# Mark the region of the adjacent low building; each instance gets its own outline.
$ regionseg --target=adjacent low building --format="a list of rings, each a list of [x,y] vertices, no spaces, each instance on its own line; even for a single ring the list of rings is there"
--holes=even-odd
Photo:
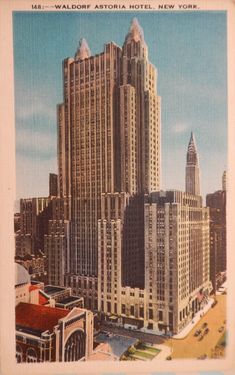
[[[70,361],[87,360],[93,351],[93,315],[90,311],[74,307],[72,310],[26,303],[20,302],[16,307],[16,356],[17,362],[35,362]]]
[[[44,286],[44,284],[39,282],[31,282],[29,273],[22,265],[16,264],[15,273],[16,277],[15,281],[16,303],[15,317],[16,321],[16,359],[18,363],[23,362],[33,362],[70,361],[87,360],[93,352],[93,313],[86,309],[82,308],[84,299],[71,295],[71,288],[62,288],[54,286]]]

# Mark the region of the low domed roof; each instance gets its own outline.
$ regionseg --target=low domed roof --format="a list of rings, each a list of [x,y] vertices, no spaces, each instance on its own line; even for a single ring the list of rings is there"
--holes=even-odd
[[[30,276],[27,270],[21,265],[17,263],[15,263],[15,286],[31,283]]]

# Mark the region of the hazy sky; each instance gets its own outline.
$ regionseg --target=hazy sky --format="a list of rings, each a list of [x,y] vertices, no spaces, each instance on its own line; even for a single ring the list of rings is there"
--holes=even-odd
[[[16,136],[16,157],[17,197],[48,196],[48,172],[57,172],[56,150],[57,142],[56,105],[62,101],[62,60],[75,54],[80,38],[85,37],[93,54],[100,53],[103,49],[103,45],[111,40],[122,46],[132,18],[137,17],[144,31],[145,40],[149,49],[149,59],[158,68],[158,81],[157,90],[162,99],[162,184],[162,188],[184,190],[185,162],[187,147],[191,130],[195,134],[201,169],[201,186],[203,195],[221,188],[222,171],[227,168],[227,86],[226,77],[227,73],[226,48],[226,12],[154,12],[136,13],[132,12],[52,13],[14,12],[14,60],[15,82]]]

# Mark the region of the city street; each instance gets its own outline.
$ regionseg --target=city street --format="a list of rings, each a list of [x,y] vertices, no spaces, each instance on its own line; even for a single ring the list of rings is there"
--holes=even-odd
[[[119,327],[103,325],[102,328],[107,331],[128,337],[139,339],[144,342],[159,345],[163,344],[170,347],[172,359],[177,358],[197,358],[205,354],[210,359],[213,350],[217,343],[224,333],[226,328],[224,322],[226,319],[226,295],[219,295],[216,297],[218,302],[215,307],[210,309],[194,327],[186,337],[181,339],[167,339],[163,337],[137,331],[129,330]],[[200,334],[198,337],[193,336],[197,330],[202,329],[203,323],[207,323],[207,327],[210,331],[199,341]],[[201,331],[205,333],[205,328]],[[160,357],[159,355],[155,360]],[[225,327],[222,330],[221,327]]]
[[[127,337],[135,338],[141,340],[146,343],[157,344],[164,344],[166,340],[164,337],[158,336],[151,334],[133,330],[128,330],[121,327],[110,326],[105,324],[101,326],[101,330],[105,330],[111,332],[115,334],[120,335]]]
[[[165,343],[172,348],[172,359],[177,358],[197,358],[205,354],[210,358],[212,353],[212,350],[216,345],[220,338],[224,333],[226,328],[224,322],[226,318],[226,295],[220,295],[216,297],[218,302],[216,306],[208,311],[188,335],[185,339],[171,339]],[[194,334],[197,330],[202,328],[203,323],[207,322],[209,331],[203,338],[200,342],[199,340],[199,336],[195,338]],[[224,328],[220,333],[219,330],[223,326]]]

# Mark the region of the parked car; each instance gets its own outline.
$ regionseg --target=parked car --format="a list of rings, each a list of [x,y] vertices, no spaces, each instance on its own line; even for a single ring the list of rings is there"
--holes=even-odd
[[[207,355],[205,354],[202,355],[197,358],[199,359],[203,359],[203,360],[207,358]]]
[[[201,334],[198,339],[198,341],[201,341],[203,339],[204,335],[202,334]]]
[[[206,328],[208,324],[207,322],[204,322],[202,326],[202,329]]]
[[[201,331],[200,329],[198,330],[196,330],[196,332],[194,334],[195,337],[198,337],[200,335]]]
[[[206,328],[204,332],[206,334],[209,332],[209,328]]]
[[[224,327],[222,325],[218,330],[219,334],[220,333],[224,330]]]
[[[216,300],[215,299],[211,306],[213,309],[214,305],[215,307],[218,302],[217,300]]]

